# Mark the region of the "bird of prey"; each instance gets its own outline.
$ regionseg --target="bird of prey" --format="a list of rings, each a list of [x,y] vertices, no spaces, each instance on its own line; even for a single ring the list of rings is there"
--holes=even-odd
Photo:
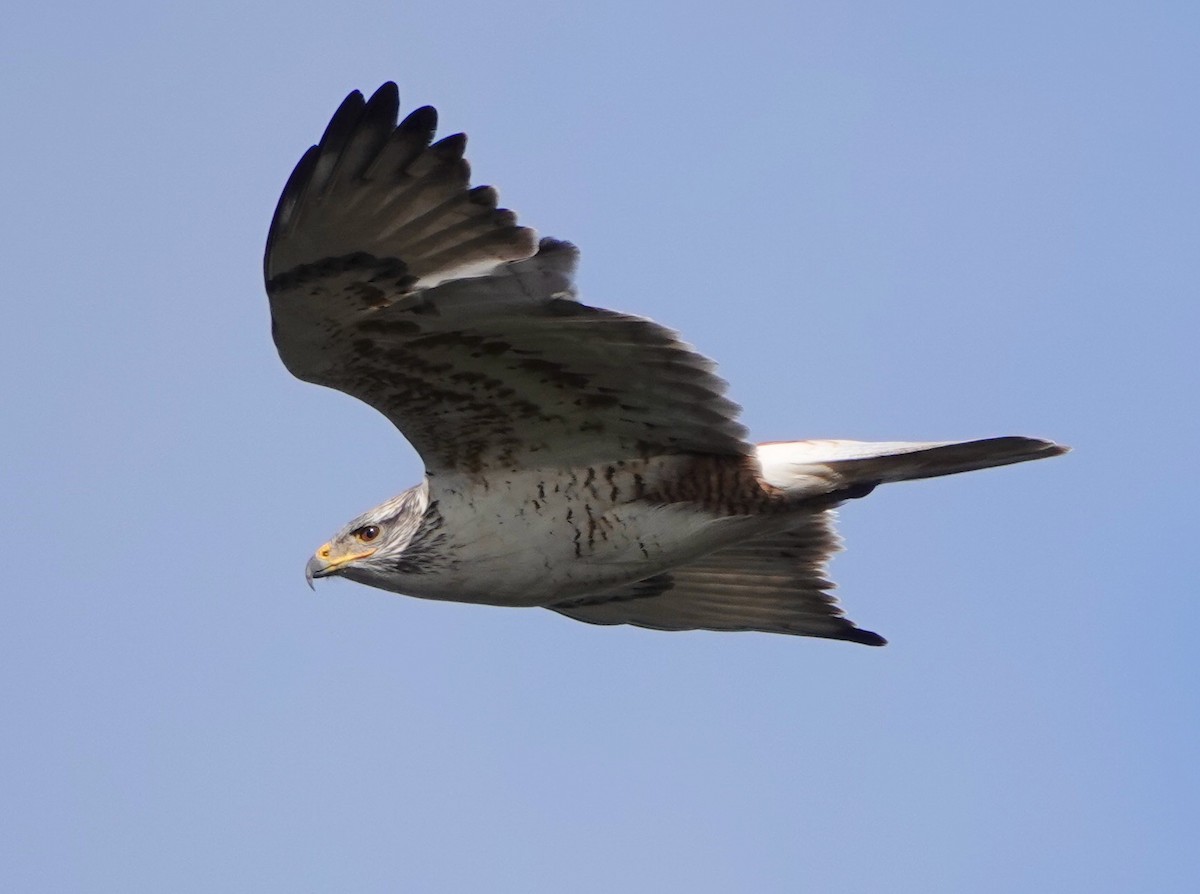
[[[434,142],[436,111],[422,106],[398,123],[398,88],[387,82],[368,100],[353,91],[336,111],[319,143],[304,153],[283,190],[269,231],[264,264],[275,342],[285,366],[298,378],[355,396],[384,414],[418,450],[426,469],[423,482],[351,521],[307,562],[308,581],[333,575],[410,596],[492,605],[544,607],[581,621],[669,630],[764,631],[883,645],[885,639],[846,620],[831,594],[824,563],[840,544],[832,528],[833,508],[884,483],[952,474],[1059,455],[1066,448],[1025,436],[929,443],[814,440],[752,444],[712,362],[655,321],[581,303],[572,284],[578,251],[568,242],[538,237],[498,204],[494,188],[470,185],[462,133]]]

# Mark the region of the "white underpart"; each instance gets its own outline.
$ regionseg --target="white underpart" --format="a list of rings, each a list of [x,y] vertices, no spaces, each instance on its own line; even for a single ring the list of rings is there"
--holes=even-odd
[[[418,597],[510,606],[547,605],[577,595],[650,577],[732,542],[778,526],[778,520],[752,517],[722,518],[691,504],[662,505],[628,498],[635,488],[632,469],[621,470],[608,481],[601,470],[531,470],[479,477],[439,475],[430,482],[430,495],[443,519],[446,538],[441,550],[460,561],[438,572],[381,576],[350,572],[346,576],[375,586]],[[645,487],[651,487],[666,464],[681,461],[675,457],[638,466]]]
[[[428,498],[442,518],[434,561],[415,562],[416,571],[401,564],[369,562],[345,568],[344,576],[373,586],[418,597],[512,606],[551,605],[574,596],[644,579],[746,539],[776,534],[812,514],[810,499],[842,493],[854,487],[944,475],[1024,461],[1062,451],[1053,444],[1021,437],[958,442],[873,442],[826,440],[763,444],[756,447],[763,480],[797,501],[795,511],[725,517],[700,505],[654,498],[692,472],[688,456],[665,456],[604,466],[489,472],[477,475],[440,473],[429,479]]]

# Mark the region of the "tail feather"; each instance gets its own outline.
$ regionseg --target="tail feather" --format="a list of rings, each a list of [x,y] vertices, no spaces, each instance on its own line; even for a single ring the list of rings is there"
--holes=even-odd
[[[999,437],[965,442],[867,442],[840,440],[817,440],[760,444],[757,448],[763,479],[768,483],[798,496],[825,494],[860,485],[871,485],[954,474],[1061,455],[1070,449],[1046,440],[1021,437]]]

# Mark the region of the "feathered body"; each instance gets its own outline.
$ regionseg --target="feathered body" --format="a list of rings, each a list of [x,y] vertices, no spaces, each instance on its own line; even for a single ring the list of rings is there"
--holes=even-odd
[[[396,87],[387,84],[368,101],[352,93],[292,174],[273,221],[264,262],[275,338],[285,364],[298,377],[357,396],[389,417],[412,442],[426,462],[426,481],[353,521],[309,561],[309,577],[336,574],[377,587],[419,597],[501,605],[548,607],[580,620],[673,629],[760,630],[882,643],[883,639],[846,621],[830,595],[823,564],[837,545],[830,509],[885,482],[955,473],[1056,455],[1064,448],[1033,438],[1003,438],[951,443],[812,441],[751,445],[712,363],[655,322],[579,303],[571,283],[578,252],[568,243],[537,237],[497,204],[491,187],[470,188],[461,134],[433,143],[434,110],[420,108],[398,125]]]

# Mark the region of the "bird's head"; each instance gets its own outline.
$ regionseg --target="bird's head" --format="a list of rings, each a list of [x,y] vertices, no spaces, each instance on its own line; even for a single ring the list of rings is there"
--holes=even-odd
[[[318,549],[306,566],[306,578],[311,588],[314,579],[336,575],[379,587],[378,579],[394,576],[397,562],[417,532],[428,505],[428,488],[423,483],[364,513],[349,523],[330,540]]]

